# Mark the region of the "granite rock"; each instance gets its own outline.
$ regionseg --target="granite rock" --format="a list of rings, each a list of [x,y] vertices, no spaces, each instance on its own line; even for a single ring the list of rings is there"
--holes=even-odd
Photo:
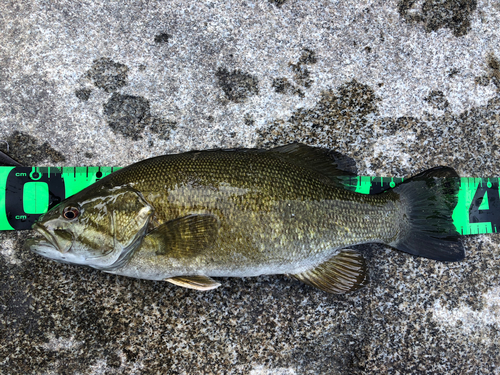
[[[269,147],[297,141],[333,149],[356,159],[360,174],[407,176],[437,165],[450,165],[463,176],[500,176],[500,5],[493,1],[410,1],[248,0],[234,3],[221,0],[115,1],[20,0],[0,3],[2,17],[0,59],[0,139],[9,142],[11,156],[28,165],[124,165],[153,156],[196,149],[243,147]],[[404,254],[380,245],[359,247],[368,258],[371,284],[350,295],[327,295],[286,276],[221,279],[222,287],[204,294],[165,283],[131,279],[46,260],[23,248],[30,231],[0,233],[0,372],[8,374],[358,374],[399,373],[500,374],[500,234],[464,238],[466,260],[456,263],[441,263]]]

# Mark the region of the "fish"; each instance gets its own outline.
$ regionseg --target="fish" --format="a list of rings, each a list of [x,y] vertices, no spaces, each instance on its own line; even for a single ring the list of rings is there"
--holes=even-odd
[[[368,284],[369,276],[366,258],[356,245],[375,243],[384,244],[403,252],[440,261],[459,261],[465,257],[464,247],[450,217],[457,201],[458,176],[452,168],[436,167],[406,180],[392,189],[373,195],[359,194],[345,187],[345,176],[352,176],[353,159],[324,149],[296,143],[270,149],[244,149],[192,151],[147,159],[120,169],[60,203],[39,218],[32,229],[40,235],[28,241],[27,246],[34,253],[60,262],[92,267],[108,273],[149,280],[161,280],[183,287],[199,290],[212,290],[222,284],[213,277],[253,277],[262,275],[285,274],[326,292],[339,294],[356,291]]]

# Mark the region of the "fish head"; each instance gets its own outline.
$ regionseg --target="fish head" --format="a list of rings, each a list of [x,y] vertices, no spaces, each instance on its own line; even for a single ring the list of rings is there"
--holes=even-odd
[[[128,186],[103,186],[90,187],[60,203],[38,219],[33,228],[37,233],[42,234],[42,238],[32,239],[26,244],[30,250],[40,255],[60,262],[83,265],[106,270],[120,267],[127,260],[142,241],[154,211],[153,207],[147,202],[139,192]]]

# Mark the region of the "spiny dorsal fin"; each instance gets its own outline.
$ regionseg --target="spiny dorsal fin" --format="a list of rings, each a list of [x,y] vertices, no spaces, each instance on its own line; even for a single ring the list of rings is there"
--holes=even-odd
[[[166,222],[153,230],[148,234],[158,245],[157,255],[164,255],[186,257],[194,256],[198,254],[215,241],[218,233],[219,225],[219,221],[214,215],[206,214],[193,214]]]
[[[286,160],[292,163],[317,172],[327,177],[335,183],[341,183],[337,176],[355,176],[357,171],[356,163],[353,159],[339,153],[328,150],[323,148],[313,147],[298,143],[294,143],[272,149],[266,152],[274,153],[284,160]]]
[[[186,288],[198,290],[203,291],[214,289],[222,285],[209,277],[205,276],[179,276],[176,277],[165,279],[165,281],[172,283],[172,284]]]
[[[336,255],[329,260],[307,271],[297,274],[291,275],[309,285],[330,293],[340,294],[354,291],[359,289],[368,283],[368,277],[365,259],[359,252],[349,249],[343,249],[340,253]]]

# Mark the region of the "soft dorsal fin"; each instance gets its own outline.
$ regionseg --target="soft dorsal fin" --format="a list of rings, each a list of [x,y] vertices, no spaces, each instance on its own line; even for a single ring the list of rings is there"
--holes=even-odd
[[[339,153],[318,147],[313,147],[298,143],[291,144],[275,148],[267,151],[276,155],[282,159],[307,169],[315,171],[325,176],[337,185],[343,186],[338,176],[355,176],[357,171],[356,163],[353,159]]]
[[[349,249],[343,249],[340,253],[336,255],[329,260],[311,269],[299,274],[291,275],[309,285],[330,293],[340,294],[354,291],[359,289],[368,283],[368,276],[366,266],[366,262],[363,256],[357,251]]]
[[[172,284],[186,288],[198,290],[203,291],[214,289],[222,285],[209,277],[205,276],[179,276],[176,277],[165,279],[165,281],[172,283]]]
[[[438,166],[424,171],[412,177],[413,179],[417,179],[440,178],[458,178],[459,176],[458,174],[453,168],[449,167],[442,166]]]
[[[216,240],[219,228],[219,221],[214,215],[208,214],[193,214],[166,222],[153,230],[147,236],[155,242],[158,246],[156,254],[160,256],[165,255],[176,257],[189,257],[197,255]]]

